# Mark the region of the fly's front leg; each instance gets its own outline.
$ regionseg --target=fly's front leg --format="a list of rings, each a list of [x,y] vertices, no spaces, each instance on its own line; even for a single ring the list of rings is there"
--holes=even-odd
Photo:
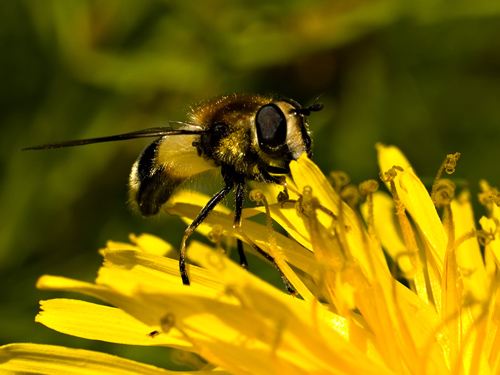
[[[287,187],[286,178],[285,174],[290,173],[286,169],[282,168],[269,166],[267,169],[261,168],[259,169],[263,178],[265,182],[269,182],[284,186],[284,191],[280,192],[277,198],[279,202],[285,202],[289,200],[289,196]],[[280,174],[280,176],[272,176],[270,173]]]
[[[236,187],[235,196],[235,215],[234,219],[233,228],[237,229],[241,226],[242,212],[244,202],[245,194],[245,184],[243,183],[238,183]]]

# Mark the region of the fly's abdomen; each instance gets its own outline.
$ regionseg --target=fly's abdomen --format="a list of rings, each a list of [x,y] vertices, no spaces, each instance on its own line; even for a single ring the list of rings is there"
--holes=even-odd
[[[134,164],[129,178],[130,200],[131,205],[144,216],[153,216],[159,213],[160,209],[170,198],[176,189],[186,180],[202,172],[215,167],[213,163],[199,156],[197,149],[193,144],[199,142],[199,135],[175,135],[160,138],[146,147]]]

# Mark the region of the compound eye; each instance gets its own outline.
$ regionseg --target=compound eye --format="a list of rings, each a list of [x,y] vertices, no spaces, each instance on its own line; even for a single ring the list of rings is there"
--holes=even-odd
[[[287,129],[287,122],[285,116],[279,107],[274,104],[269,104],[264,106],[257,112],[256,119],[257,137],[258,135],[259,145],[262,151],[268,154],[276,154],[280,152],[286,141]]]

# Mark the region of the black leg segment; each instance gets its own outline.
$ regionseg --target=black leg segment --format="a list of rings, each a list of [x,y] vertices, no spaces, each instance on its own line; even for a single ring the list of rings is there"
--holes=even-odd
[[[233,227],[235,228],[239,228],[241,226],[241,222],[242,210],[244,202],[245,194],[245,184],[243,183],[238,183],[236,187],[235,198],[235,214]]]
[[[251,244],[255,250],[270,262],[278,272],[280,275],[285,286],[285,287],[289,293],[293,295],[297,295],[297,293],[293,288],[291,284],[283,272],[279,267],[274,258],[270,255],[262,250],[260,247],[253,243],[251,243]]]
[[[233,181],[226,180],[226,186],[213,196],[203,209],[201,211],[194,221],[190,224],[186,230],[182,240],[180,252],[179,265],[182,280],[184,285],[189,285],[190,283],[188,275],[186,269],[186,240],[195,230],[206,218],[210,213],[220,202],[232,189],[234,185]]]
[[[248,265],[247,261],[246,256],[243,249],[243,242],[239,239],[237,239],[237,248],[239,256],[241,268],[242,266],[244,269],[248,269]]]

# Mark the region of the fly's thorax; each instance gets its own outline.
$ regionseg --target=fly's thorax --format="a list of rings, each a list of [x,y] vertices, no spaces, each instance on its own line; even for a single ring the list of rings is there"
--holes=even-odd
[[[256,144],[251,126],[251,122],[248,117],[240,117],[238,118],[233,118],[231,123],[217,123],[212,125],[213,132],[206,133],[200,136],[199,151],[202,157],[212,160],[218,166],[229,166],[234,169],[237,173],[247,175],[253,174],[257,169],[259,158]]]
[[[230,94],[201,104],[194,108],[190,116],[190,121],[208,130],[205,134],[200,135],[200,142],[196,145],[200,156],[213,161],[218,166],[224,165],[233,167],[238,173],[247,175],[252,174],[256,171],[259,158],[258,146],[253,129],[255,125],[255,115],[259,108],[272,101],[272,97],[246,94]]]

